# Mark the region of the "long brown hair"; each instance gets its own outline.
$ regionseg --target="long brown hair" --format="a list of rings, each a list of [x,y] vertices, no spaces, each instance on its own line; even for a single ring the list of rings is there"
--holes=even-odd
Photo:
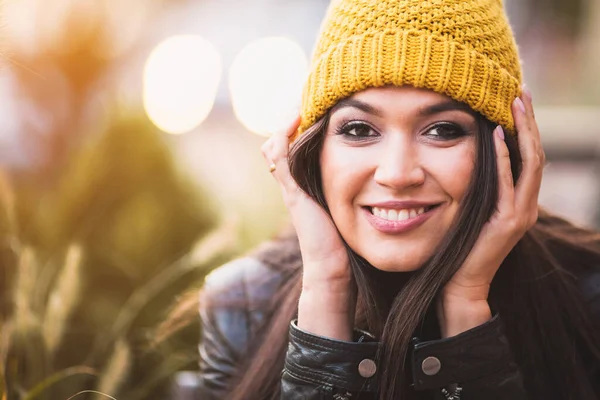
[[[501,314],[507,337],[523,375],[526,389],[532,398],[589,399],[596,398],[588,374],[592,364],[596,365],[600,359],[600,333],[597,319],[590,314],[574,276],[596,271],[600,266],[600,236],[540,210],[538,222],[529,230],[504,261],[492,283],[489,300],[492,309]],[[494,125],[478,114],[477,158],[467,195],[455,223],[428,262],[416,273],[388,273],[377,270],[348,247],[350,262],[358,289],[357,324],[375,335],[381,342],[378,358],[379,400],[410,399],[414,396],[409,387],[409,367],[406,360],[412,336],[430,310],[439,291],[460,267],[471,250],[484,225],[494,211],[498,196],[495,152],[492,133]],[[277,296],[279,301],[273,302],[262,329],[249,349],[229,398],[236,400],[278,399],[280,395],[279,385],[287,345],[289,322],[297,316],[297,306],[301,288],[301,265],[298,245],[288,237],[279,247],[279,253],[295,254],[294,261],[282,266],[270,261],[278,252],[276,247],[258,257],[285,272],[287,277]],[[319,157],[329,117],[328,113],[294,144],[289,155],[291,173],[301,188],[328,211],[321,186]],[[506,142],[510,152],[514,182],[518,181],[521,164],[516,138],[507,135]]]

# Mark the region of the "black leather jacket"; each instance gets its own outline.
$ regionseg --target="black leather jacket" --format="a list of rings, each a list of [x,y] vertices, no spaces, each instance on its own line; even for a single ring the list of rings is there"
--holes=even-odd
[[[200,312],[203,336],[200,343],[200,400],[226,399],[225,392],[238,363],[264,317],[264,304],[268,303],[281,283],[281,274],[252,257],[236,260],[213,271],[206,280],[205,293],[211,301],[201,303]],[[424,399],[445,399],[441,389],[461,381],[462,388],[461,399],[512,400],[526,399],[519,368],[513,360],[500,318],[496,316],[486,323],[454,337],[437,340],[413,342],[412,359],[413,386]],[[344,342],[316,336],[301,330],[291,321],[289,333],[289,346],[281,380],[282,400],[304,399],[309,400],[366,400],[375,399],[376,388],[373,376],[376,372],[375,356],[378,344],[370,334],[356,330],[355,342]],[[600,271],[591,275],[579,278],[581,288],[594,313],[600,316]],[[600,369],[597,365],[590,373],[600,386]],[[205,304],[238,304],[238,307],[213,307]]]

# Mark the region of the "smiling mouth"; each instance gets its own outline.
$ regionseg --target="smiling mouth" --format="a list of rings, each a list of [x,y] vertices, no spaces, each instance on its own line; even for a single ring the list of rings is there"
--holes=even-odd
[[[416,218],[440,206],[441,204],[432,205],[412,208],[405,208],[399,209],[376,207],[365,207],[371,214],[379,218],[390,221],[404,221]]]

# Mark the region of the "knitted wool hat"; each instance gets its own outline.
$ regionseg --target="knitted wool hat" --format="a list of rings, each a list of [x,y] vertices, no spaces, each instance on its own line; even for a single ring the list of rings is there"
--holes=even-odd
[[[430,89],[467,104],[490,120],[501,125],[509,132],[514,134],[514,122],[511,111],[511,103],[521,92],[521,69],[516,45],[501,0],[333,0],[325,17],[313,56],[309,76],[304,89],[301,113],[301,125],[295,138],[318,120],[338,101],[366,88],[388,85],[400,86],[405,85]]]

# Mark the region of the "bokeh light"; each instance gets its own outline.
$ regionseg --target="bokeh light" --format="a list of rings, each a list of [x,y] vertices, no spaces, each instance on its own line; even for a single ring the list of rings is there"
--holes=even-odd
[[[293,119],[298,110],[300,104],[302,89],[307,72],[308,63],[306,55],[300,46],[295,42],[289,39],[278,37],[269,37],[258,40],[247,45],[237,56],[230,69],[229,83],[233,108],[237,118],[251,132],[266,136],[285,128]]]
[[[179,134],[191,131],[200,125],[206,118],[213,107],[222,73],[222,61],[217,49],[207,40],[199,36],[191,35],[172,36],[160,43],[152,52],[147,61],[144,72],[144,107],[151,121],[162,130],[168,133]]]

